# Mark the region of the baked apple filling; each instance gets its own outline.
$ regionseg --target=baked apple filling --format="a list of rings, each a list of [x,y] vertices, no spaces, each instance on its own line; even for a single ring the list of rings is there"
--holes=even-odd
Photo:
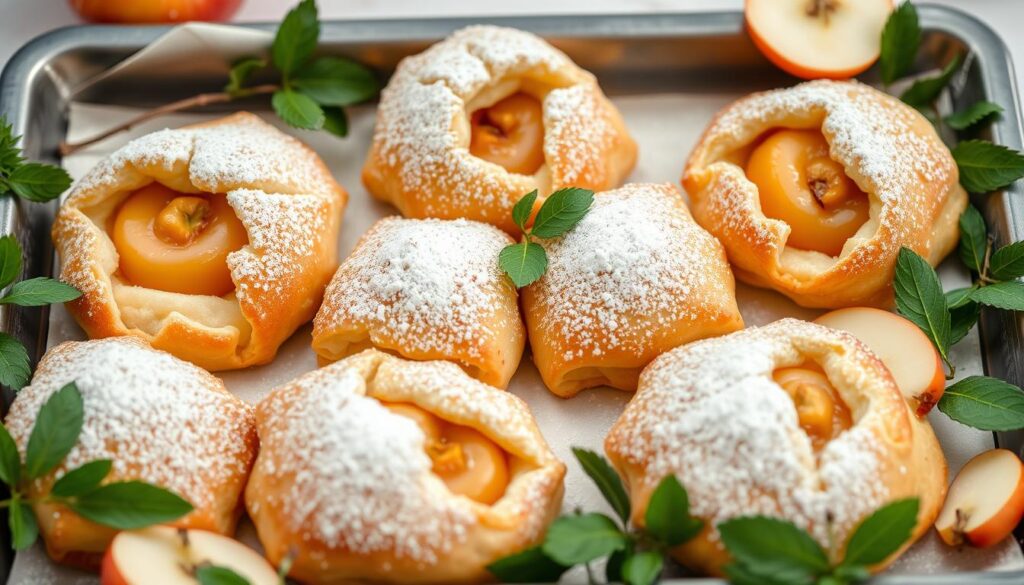
[[[433,464],[432,470],[447,486],[450,491],[484,504],[493,504],[503,496],[509,481],[509,464],[507,455],[495,442],[473,428],[448,422],[421,408],[410,403],[383,403],[391,412],[410,419],[418,425],[426,437],[425,449]]]
[[[116,211],[111,230],[111,237],[119,256],[119,270],[123,279],[136,286],[170,292],[197,295],[224,296],[235,289],[227,262],[228,255],[248,244],[248,234],[224,196],[209,194],[184,194],[157,183],[153,183],[128,195]]]
[[[799,367],[781,368],[773,372],[773,379],[790,397],[794,404],[800,425],[810,439],[815,451],[819,451],[831,440],[852,426],[852,419],[849,409],[823,372],[815,364],[808,362]]]
[[[792,228],[786,245],[797,249],[821,252],[830,256],[838,256],[847,240],[869,219],[869,198],[846,174],[843,166],[829,157],[829,145],[819,130],[781,129],[770,134],[752,150],[746,164],[746,175],[758,188],[762,210],[765,216],[785,222]]]
[[[472,113],[470,121],[471,127],[470,153],[477,157],[499,165],[512,173],[533,176],[545,162],[543,147],[544,133],[542,104],[538,99],[524,92],[517,92],[488,107],[478,109]]]

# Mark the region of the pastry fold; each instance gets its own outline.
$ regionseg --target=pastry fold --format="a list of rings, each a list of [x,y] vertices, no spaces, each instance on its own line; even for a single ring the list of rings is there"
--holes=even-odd
[[[680,562],[700,572],[720,575],[729,560],[716,529],[719,523],[740,516],[762,515],[783,518],[804,529],[823,546],[833,563],[839,561],[851,533],[866,516],[894,500],[916,496],[921,504],[912,537],[900,550],[871,570],[881,570],[932,526],[946,493],[947,466],[942,450],[927,420],[916,417],[883,363],[850,334],[795,319],[785,320],[681,347],[657,358],[642,374],[638,392],[606,437],[605,451],[629,488],[633,521],[641,526],[652,491],[665,476],[673,473],[688,491],[691,513],[705,521],[705,528],[697,537],[671,551]],[[819,366],[851,413],[852,425],[815,452],[810,437],[799,425],[794,401],[772,378],[775,369],[802,366],[808,359]]]
[[[505,388],[518,367],[525,344],[525,332],[519,312],[517,290],[498,265],[500,250],[513,243],[510,237],[491,225],[465,220],[411,219],[391,217],[378,221],[361,239],[330,281],[323,304],[314,321],[312,344],[322,363],[329,363],[372,347],[417,360],[445,360],[455,362],[470,375],[490,385]]]
[[[547,194],[568,185],[601,191],[621,184],[636,162],[637,149],[619,113],[602,92],[593,75],[577,66],[564,54],[533,34],[513,29],[490,26],[472,26],[460,30],[420,54],[403,59],[381,96],[373,142],[361,176],[372,196],[395,205],[405,217],[466,218],[492,224],[512,234],[519,233],[510,213],[517,200],[534,189],[539,190],[538,208]],[[545,163],[531,176],[513,173],[498,165],[469,154],[472,112],[492,105],[517,92],[528,93],[542,102],[544,133],[543,147]]]
[[[66,306],[90,338],[133,335],[210,371],[239,368],[271,361],[281,343],[315,314],[326,285],[337,264],[336,242],[347,195],[313,151],[249,113],[239,113],[214,121],[146,135],[117,150],[78,182],[59,212],[51,235],[61,258],[61,279],[83,292],[81,297]],[[248,233],[249,244],[227,256],[235,291],[221,297],[167,292],[133,285],[120,275],[118,254],[107,230],[121,202],[131,193],[155,181],[182,193],[203,192],[225,197]]]
[[[694,222],[678,190],[669,184],[630,184],[618,189],[596,194],[592,208],[575,227],[564,236],[543,242],[548,256],[548,270],[538,281],[522,290],[522,302],[534,361],[548,389],[565,398],[589,387],[608,385],[627,391],[635,390],[641,369],[661,353],[694,340],[728,333],[744,327],[735,299],[734,281],[721,244]]]
[[[259,446],[252,407],[230,394],[219,379],[200,368],[130,337],[67,343],[52,348],[40,362],[31,383],[19,392],[4,422],[23,457],[40,409],[49,397],[69,383],[75,383],[83,399],[84,422],[77,443],[55,469],[28,484],[28,497],[35,499],[46,498],[56,480],[85,463],[103,459],[112,460],[112,470],[103,482],[140,480],[171,490],[192,504],[194,510],[171,525],[233,535],[242,509],[242,494]],[[60,503],[36,503],[34,509],[49,556],[56,561],[95,570],[117,530],[88,521]]]
[[[565,468],[545,443],[526,404],[516,396],[473,380],[452,363],[407,361],[375,350],[369,350],[302,376],[272,391],[256,408],[261,450],[246,490],[246,504],[266,554],[276,566],[290,551],[295,555],[290,576],[302,582],[317,584],[359,582],[443,583],[479,582],[488,579],[487,564],[536,544],[560,509]],[[441,479],[432,473],[430,459],[424,454],[425,435],[413,422],[382,407],[381,401],[413,404],[449,422],[472,427],[499,445],[509,455],[510,481],[503,496],[491,506],[451,493]]]
[[[909,247],[935,266],[957,245],[959,217],[967,205],[967,194],[958,182],[958,170],[950,153],[926,118],[898,99],[856,82],[821,81],[808,82],[791,88],[754,94],[736,101],[718,113],[704,133],[687,162],[682,181],[690,197],[695,219],[722,242],[738,278],[753,285],[775,289],[805,307],[828,308],[863,305],[889,307],[893,301],[892,281],[895,262],[901,247]],[[829,146],[830,158],[842,165],[847,176],[870,198],[869,219],[848,239],[838,257],[787,246],[790,225],[763,215],[758,187],[746,177],[743,164],[760,138],[779,128],[820,129]]]

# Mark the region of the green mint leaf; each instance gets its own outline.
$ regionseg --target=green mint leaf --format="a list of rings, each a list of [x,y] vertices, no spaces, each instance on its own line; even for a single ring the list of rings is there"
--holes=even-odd
[[[722,567],[729,581],[733,585],[793,585],[798,584],[802,585],[815,583],[813,577],[808,577],[805,579],[799,579],[795,581],[782,581],[775,578],[770,574],[763,574],[753,567],[749,567],[741,563],[734,562]],[[820,581],[815,585],[821,585]]]
[[[605,567],[605,580],[609,583],[617,583],[623,581],[623,566],[625,562],[634,552],[632,542],[622,549],[615,551],[608,557]]]
[[[563,516],[555,520],[549,528],[545,541],[542,547],[544,554],[556,562],[568,566],[587,563],[598,558],[604,557],[627,546],[630,538],[621,531],[612,519],[598,512],[579,515]]]
[[[29,478],[34,479],[43,476],[58,465],[77,442],[84,420],[83,402],[82,397],[74,382],[67,384],[49,397],[41,407],[30,435],[26,450],[26,470]]]
[[[539,192],[536,189],[525,195],[517,201],[513,208],[512,213],[513,220],[523,233],[527,232],[526,225],[532,214],[533,208]]]
[[[950,309],[950,347],[962,340],[978,321],[980,314],[980,305],[972,301],[954,308]]]
[[[18,145],[20,137],[14,135],[12,126],[8,124],[5,117],[0,116],[0,175],[8,175],[18,166],[22,163],[21,151]]]
[[[890,13],[882,32],[881,40],[880,67],[883,83],[889,85],[907,73],[914,64],[921,38],[921,31],[917,11],[911,2],[907,1],[903,3]]]
[[[970,193],[986,193],[997,190],[1010,184],[1024,176],[1024,154],[1006,147],[983,140],[971,140],[961,142],[951,150],[958,167],[961,185]]]
[[[275,66],[286,78],[309,59],[316,47],[320,29],[317,8],[314,0],[302,0],[297,6],[288,12],[278,28],[271,50],[272,61]]]
[[[842,566],[873,565],[880,563],[893,554],[909,540],[916,525],[920,501],[916,498],[908,498],[892,502],[880,508],[861,522],[848,541]]]
[[[551,194],[545,201],[538,212],[531,231],[531,235],[541,238],[548,238],[560,236],[576,225],[588,211],[593,201],[593,191],[572,187],[561,189]]]
[[[1012,243],[997,250],[991,255],[989,266],[989,276],[998,280],[1009,280],[1018,278],[1024,275],[1024,241],[1021,241]]]
[[[908,248],[904,247],[899,252],[895,272],[894,286],[897,308],[899,312],[917,325],[934,343],[944,360],[948,361],[948,351],[950,335],[950,317],[940,282],[933,268],[920,256]]]
[[[197,568],[195,572],[196,579],[200,585],[250,585],[248,580],[229,568],[222,566],[208,565],[204,565]]]
[[[267,66],[266,59],[252,57],[248,57],[239,60],[234,63],[229,72],[229,81],[225,88],[225,92],[234,96],[243,90],[244,86],[253,73]]]
[[[62,168],[55,166],[32,162],[20,165],[15,168],[5,180],[15,194],[24,199],[37,202],[46,202],[58,197],[71,186],[72,180],[69,174]]]
[[[624,526],[628,524],[631,510],[629,497],[618,475],[604,457],[593,451],[573,446],[572,451],[586,474],[590,477],[621,520]]]
[[[718,525],[723,544],[737,562],[752,570],[756,567],[756,573],[760,576],[772,575],[777,580],[791,583],[810,582],[815,576],[828,570],[830,566],[829,560],[819,544],[804,531],[787,521],[763,516],[751,516],[731,519]]]
[[[674,547],[696,536],[703,527],[703,522],[690,516],[689,509],[688,495],[685,489],[674,475],[668,475],[662,479],[650,497],[645,515],[645,531],[667,546]]]
[[[106,484],[96,489],[67,500],[67,504],[74,512],[91,521],[120,530],[132,530],[176,520],[192,511],[192,505],[177,495],[165,489],[140,481],[125,481]]]
[[[1019,311],[1024,311],[1024,282],[1012,281],[1000,282],[975,289],[971,295],[972,300],[983,305],[1006,310]]]
[[[22,254],[20,246],[14,236],[8,235],[0,238],[0,288],[4,288],[13,282],[21,272],[22,264]]]
[[[1000,105],[986,101],[979,101],[965,109],[945,117],[945,121],[952,129],[960,131],[965,130],[996,114],[1002,113],[1003,109]]]
[[[504,583],[550,583],[557,582],[569,567],[558,563],[546,556],[540,546],[536,546],[498,560],[490,564],[487,568],[495,578]]]
[[[272,106],[279,117],[290,126],[301,129],[320,130],[325,122],[325,116],[323,110],[313,99],[298,92],[288,89],[282,89],[274,92],[272,99]]]
[[[964,306],[972,302],[971,297],[972,293],[976,290],[977,286],[972,286],[946,291],[944,295],[946,299],[947,307],[951,310]]]
[[[1024,391],[1004,381],[984,376],[971,376],[947,387],[938,404],[939,410],[955,421],[967,426],[987,431],[1008,431],[1024,428]]]
[[[372,71],[363,65],[347,59],[332,57],[321,57],[299,69],[295,74],[291,82],[292,86],[298,89],[322,105],[343,107],[367,101],[375,96],[379,87],[377,80]]]
[[[976,273],[980,273],[984,260],[988,243],[987,228],[983,216],[974,206],[969,204],[959,218],[960,240],[958,249],[961,260],[970,270]]]
[[[660,552],[654,551],[644,551],[628,556],[623,563],[621,570],[623,581],[626,585],[651,585],[657,581],[663,568],[663,558]]]
[[[15,283],[7,295],[0,297],[0,304],[11,304],[28,307],[48,305],[54,303],[62,303],[76,299],[82,295],[77,289],[58,280],[45,277],[39,277]]]
[[[15,495],[11,499],[9,511],[9,526],[12,537],[12,545],[15,550],[23,550],[33,545],[38,536],[38,526],[31,505],[21,500],[19,496]]]
[[[13,491],[20,481],[21,469],[21,462],[20,455],[15,442],[5,427],[0,423],[0,479]]]
[[[860,583],[871,579],[871,572],[867,567],[854,565],[842,565],[835,568],[833,580],[829,582],[838,585],[846,585],[850,583]],[[825,585],[821,580],[818,585]]]
[[[323,130],[324,130],[336,136],[343,137],[347,136],[348,132],[348,120],[345,112],[341,107],[322,107],[324,118]]]
[[[522,288],[538,280],[546,271],[548,262],[545,250],[538,244],[531,242],[524,242],[507,246],[499,253],[499,265],[509,276],[517,288]]]
[[[31,370],[27,350],[18,340],[8,334],[0,332],[0,383],[15,390],[19,390],[26,385],[31,375]]]
[[[914,107],[923,107],[933,103],[949,83],[962,61],[962,55],[958,55],[936,76],[917,80],[899,97],[902,101]]]
[[[96,489],[109,474],[112,467],[112,460],[102,459],[89,462],[79,467],[69,471],[58,479],[51,488],[51,495],[57,497],[74,497]]]

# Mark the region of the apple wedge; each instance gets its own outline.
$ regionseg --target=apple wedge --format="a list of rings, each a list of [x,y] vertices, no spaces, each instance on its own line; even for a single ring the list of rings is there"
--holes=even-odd
[[[774,64],[792,75],[806,79],[828,78],[845,80],[867,70],[879,57],[881,32],[893,7],[892,0],[746,0],[744,13],[747,29],[755,45]]]
[[[1024,515],[1024,465],[1014,452],[1004,449],[993,449],[975,456],[960,471],[951,485],[943,507],[934,523],[942,540],[953,547],[966,543],[976,547],[988,547],[1001,541],[1011,533]]]
[[[896,314],[876,308],[855,307],[832,311],[821,316],[815,322],[828,327],[849,332],[861,341],[879,357],[890,371],[902,394],[911,404],[917,415],[923,417],[930,411],[942,396],[945,386],[945,373],[940,356],[928,337],[912,322]]]
[[[104,557],[101,568],[101,585],[194,585],[198,582],[195,575],[199,568],[211,565],[230,569],[247,580],[252,585],[277,585],[280,580],[272,567],[258,552],[233,539],[209,531],[177,529],[165,526],[156,526],[141,530],[121,532],[113,540]]]

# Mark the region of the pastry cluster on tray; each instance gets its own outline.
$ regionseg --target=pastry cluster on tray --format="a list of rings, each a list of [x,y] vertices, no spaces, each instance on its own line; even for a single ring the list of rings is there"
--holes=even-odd
[[[53,229],[63,280],[84,293],[66,306],[91,339],[51,349],[5,419],[22,448],[43,400],[73,380],[85,401],[82,437],[64,464],[33,484],[36,495],[45,495],[64,469],[94,458],[113,459],[113,478],[141,479],[174,489],[196,507],[175,525],[232,534],[243,510],[253,520],[266,557],[275,565],[290,556],[292,577],[313,584],[352,580],[453,583],[487,580],[489,563],[537,544],[561,508],[565,467],[545,441],[525,402],[505,390],[529,347],[544,384],[561,398],[601,385],[636,393],[606,438],[606,454],[624,479],[638,524],[657,483],[671,473],[688,489],[692,514],[706,522],[698,537],[671,551],[681,563],[701,573],[720,574],[728,559],[715,525],[734,516],[758,514],[785,518],[806,531],[834,556],[863,517],[889,501],[913,496],[921,501],[914,538],[933,523],[946,491],[946,462],[934,434],[877,356],[847,332],[793,319],[746,330],[736,302],[734,279],[775,290],[807,308],[891,307],[896,254],[907,246],[935,265],[954,248],[966,197],[950,154],[924,116],[894,98],[855,82],[819,81],[745,97],[718,113],[681,169],[687,197],[673,184],[623,184],[638,159],[637,144],[593,76],[535,35],[509,29],[476,25],[402,61],[383,93],[362,179],[369,194],[402,212],[374,224],[340,265],[336,245],[347,196],[314,151],[248,113],[137,138],[94,168],[63,203]],[[596,191],[591,211],[568,233],[544,242],[549,266],[540,279],[519,291],[499,266],[499,253],[519,238],[512,207],[536,189],[535,214],[547,195],[566,186]],[[309,320],[321,368],[273,389],[254,407],[235,399],[210,372],[270,363],[283,341]],[[64,508],[40,503],[41,531],[53,560],[94,567],[114,534]]]

